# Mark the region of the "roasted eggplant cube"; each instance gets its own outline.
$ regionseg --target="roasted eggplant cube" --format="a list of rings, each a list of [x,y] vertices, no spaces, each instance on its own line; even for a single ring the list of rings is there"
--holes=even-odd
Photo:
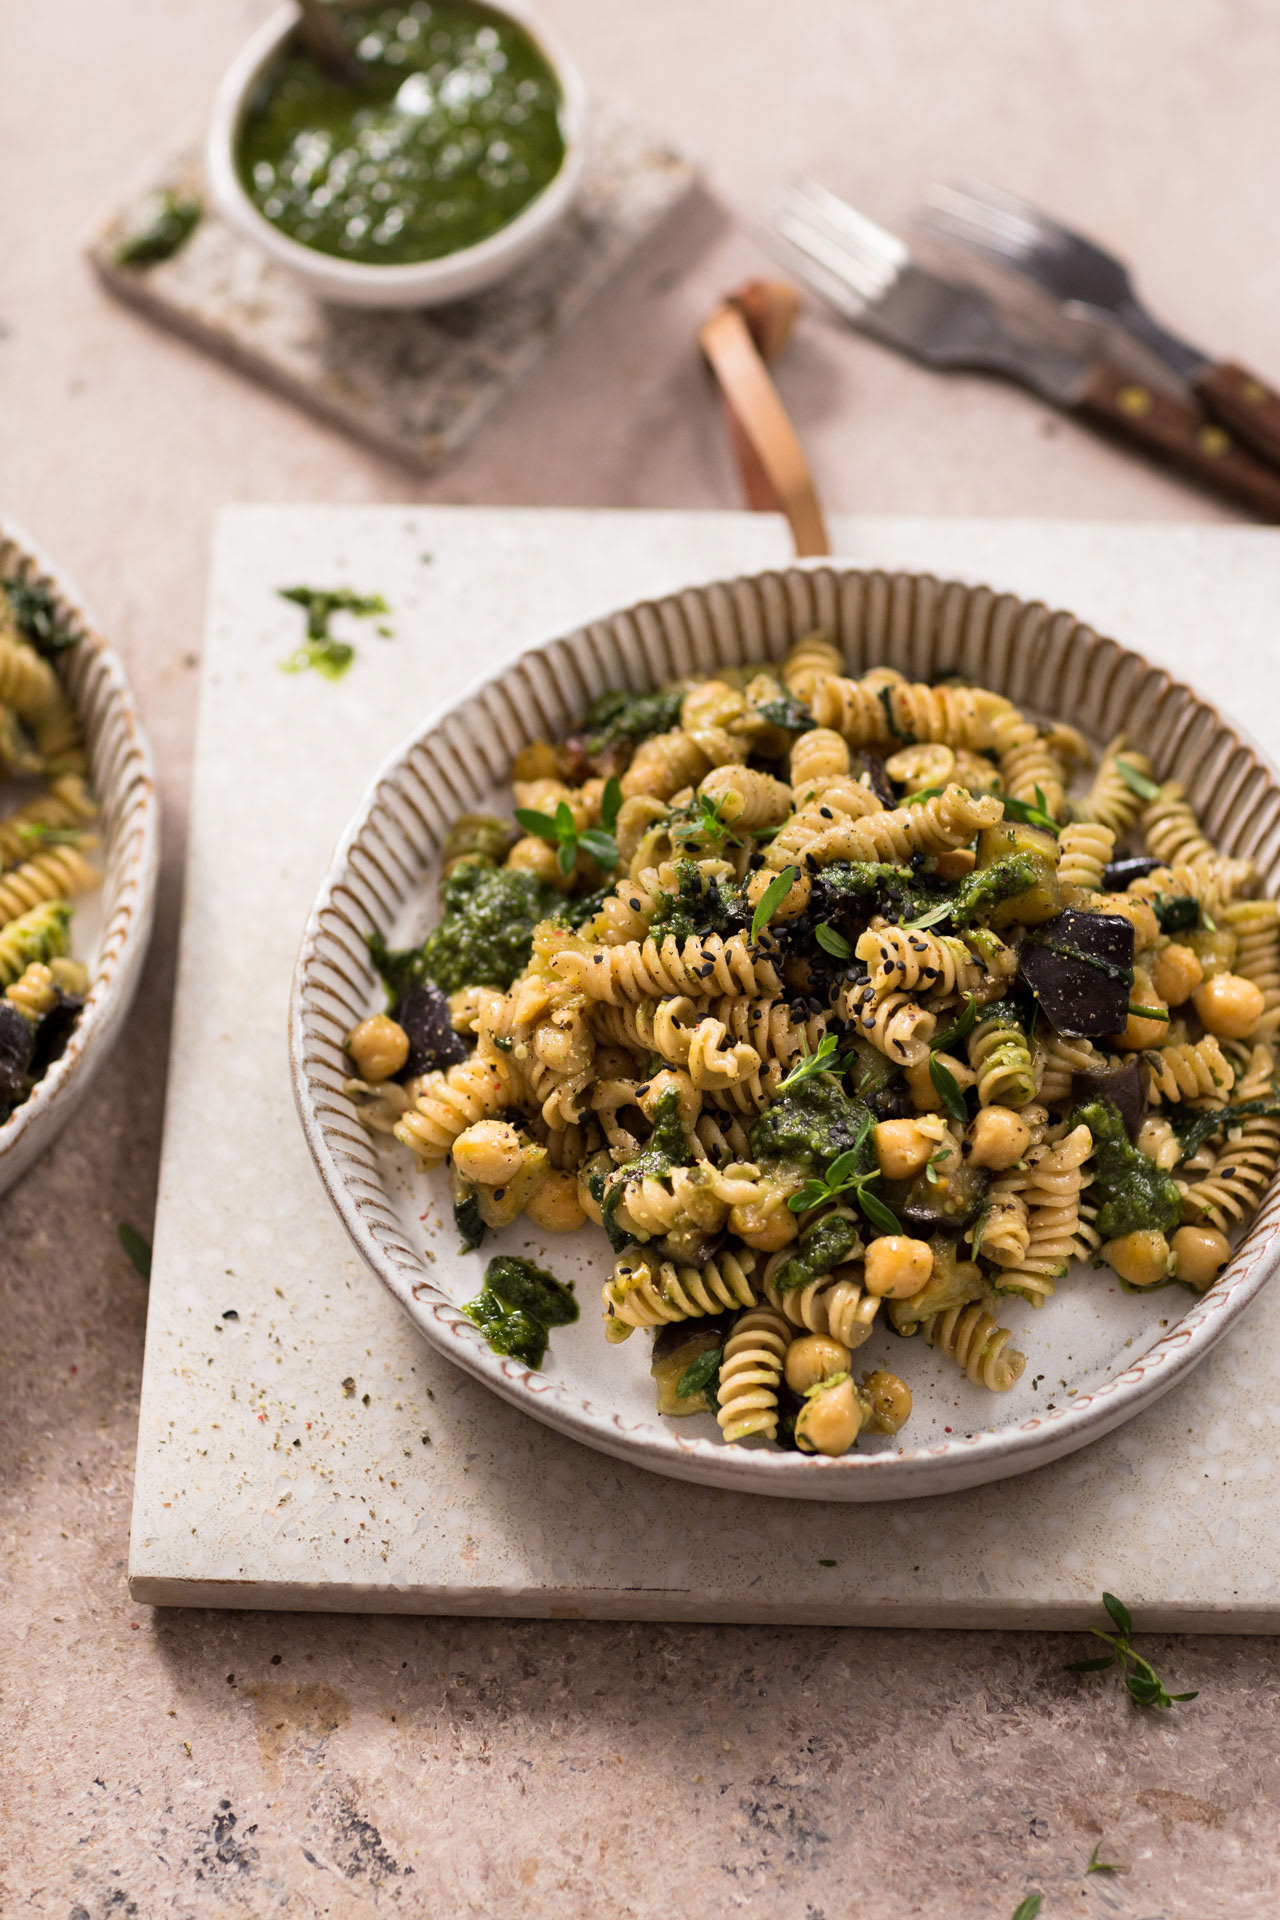
[[[703,1361],[709,1387],[714,1391],[719,1369],[711,1360],[722,1350],[732,1324],[728,1315],[692,1324],[686,1322],[670,1324],[660,1328],[655,1336],[650,1369],[656,1385],[658,1413],[669,1416],[682,1416],[711,1411],[713,1402],[705,1386],[681,1394],[677,1391],[689,1370],[697,1361]]]
[[[1121,1032],[1125,1025],[1133,981],[1134,932],[1131,923],[1123,916],[1066,911],[1042,925],[1027,939],[1020,952],[1020,972],[1054,1030],[1069,1037],[1103,1037]]]
[[[9,1001],[0,999],[0,1116],[5,1115],[26,1096],[28,1078],[35,1049],[35,1031],[21,1012]]]
[[[1094,1072],[1076,1072],[1072,1077],[1071,1095],[1072,1105],[1080,1105],[1096,1099],[1103,1099],[1111,1103],[1119,1113],[1129,1139],[1135,1144],[1147,1110],[1150,1069],[1145,1061],[1131,1056],[1123,1066]]]
[[[402,1081],[429,1071],[460,1063],[468,1057],[468,1048],[464,1038],[453,1028],[446,997],[438,986],[427,984],[411,989],[398,1004],[393,1016],[409,1037],[410,1050],[404,1066],[396,1078]]]
[[[1035,925],[1050,920],[1061,911],[1062,902],[1057,873],[1057,840],[1051,832],[1025,823],[1006,820],[980,832],[977,844],[976,866],[980,870],[1012,855],[1028,856],[1035,863],[1037,878],[1030,888],[994,905],[989,912],[990,923],[998,928],[1014,924]]]

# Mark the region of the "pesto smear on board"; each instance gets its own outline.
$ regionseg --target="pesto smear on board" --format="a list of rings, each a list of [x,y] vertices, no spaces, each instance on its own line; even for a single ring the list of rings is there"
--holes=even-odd
[[[287,236],[320,252],[367,264],[407,264],[440,257],[483,240],[513,220],[554,178],[564,159],[559,87],[552,69],[529,35],[507,18],[476,5],[414,0],[409,6],[335,9],[365,78],[358,88],[339,81],[300,46],[290,42],[263,75],[245,118],[236,155],[241,181],[258,211]]]

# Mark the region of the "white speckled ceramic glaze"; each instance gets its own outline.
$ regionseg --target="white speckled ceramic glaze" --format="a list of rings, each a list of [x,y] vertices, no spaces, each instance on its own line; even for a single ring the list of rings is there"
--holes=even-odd
[[[49,587],[62,620],[80,639],[53,659],[59,678],[84,727],[90,760],[89,782],[100,807],[98,859],[105,875],[101,894],[76,902],[71,951],[90,965],[91,982],[83,1010],[63,1053],[0,1129],[0,1193],[25,1172],[68,1122],[116,1039],[135,992],[150,935],[159,852],[158,805],[152,759],[122,663],[94,629],[71,584],[12,522],[0,522],[0,579],[18,578]]]
[[[831,1461],[757,1445],[725,1447],[708,1420],[663,1421],[654,1411],[644,1338],[608,1348],[594,1316],[594,1293],[610,1268],[607,1247],[591,1229],[555,1249],[556,1270],[577,1276],[584,1321],[558,1334],[542,1373],[494,1355],[458,1307],[478,1286],[482,1262],[437,1255],[429,1222],[447,1194],[442,1177],[413,1173],[406,1154],[371,1140],[344,1092],[343,1034],[382,1001],[364,939],[375,928],[394,943],[420,936],[435,915],[434,860],[450,821],[500,790],[514,753],[533,736],[562,734],[602,688],[647,686],[749,660],[780,660],[797,637],[819,626],[838,638],[853,673],[886,662],[918,680],[958,671],[1036,711],[1068,720],[1099,741],[1122,729],[1153,758],[1161,777],[1182,779],[1209,832],[1228,852],[1252,856],[1268,894],[1280,873],[1280,785],[1261,753],[1191,689],[1073,617],[986,587],[820,562],[703,586],[638,605],[536,649],[416,732],[375,779],[342,842],[306,927],[294,984],[290,1032],[295,1093],[308,1143],[327,1192],[357,1247],[431,1343],[518,1407],[586,1444],[661,1473],[734,1490],[828,1500],[889,1500],[958,1490],[1043,1465],[1106,1434],[1183,1380],[1250,1303],[1276,1264],[1280,1198],[1273,1190],[1218,1283],[1200,1299],[1178,1288],[1143,1298],[1121,1294],[1110,1274],[1077,1269],[1041,1315],[1009,1302],[1009,1324],[1035,1342],[1024,1381],[1000,1397],[956,1382],[955,1369],[923,1347],[877,1331],[859,1361],[902,1371],[917,1398],[912,1422],[898,1440]]]

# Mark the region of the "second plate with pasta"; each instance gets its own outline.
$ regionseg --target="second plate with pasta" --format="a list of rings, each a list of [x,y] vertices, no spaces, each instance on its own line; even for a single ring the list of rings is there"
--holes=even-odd
[[[1180,1379],[1243,1309],[1272,1266],[1280,1102],[1273,1084],[1280,975],[1274,884],[1280,790],[1254,749],[1192,692],[1073,619],[983,588],[821,565],[694,590],[619,615],[536,651],[425,731],[379,777],[340,851],[307,930],[296,983],[291,1038],[300,1111],[322,1178],[356,1243],[430,1339],[510,1400],[590,1444],[680,1477],[801,1497],[883,1499],[970,1485],[1045,1462],[1105,1432]]]

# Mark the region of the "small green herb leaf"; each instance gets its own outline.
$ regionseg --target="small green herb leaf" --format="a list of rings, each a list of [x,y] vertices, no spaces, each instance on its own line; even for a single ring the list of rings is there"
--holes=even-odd
[[[792,1089],[815,1073],[839,1071],[842,1063],[836,1059],[837,1041],[835,1036],[828,1034],[821,1039],[816,1050],[811,1054],[805,1049],[800,1059],[779,1084],[779,1094]]]
[[[828,923],[823,922],[819,924],[816,930],[816,937],[818,945],[829,954],[838,959],[847,960],[852,957],[853,950],[847,939]]]
[[[616,775],[611,775],[606,782],[601,799],[601,824],[606,833],[612,834],[621,808],[623,797],[620,781]]]
[[[1113,1594],[1104,1591],[1102,1598],[1105,1609],[1121,1634],[1128,1636],[1132,1634],[1133,1624],[1131,1616],[1126,1606]]]
[[[551,816],[536,810],[524,808],[515,808],[514,815],[516,821],[524,830],[526,834],[538,837],[554,842],[560,837],[557,821]]]
[[[149,1283],[152,1267],[152,1247],[144,1236],[128,1223],[121,1222],[117,1226],[117,1233],[120,1245],[143,1280]]]
[[[1043,804],[1033,804],[1001,792],[998,796],[1002,802],[1005,816],[1039,828],[1057,836],[1061,830]],[[1038,796],[1043,803],[1043,796],[1037,788]]]
[[[984,1206],[975,1223],[970,1236],[972,1259],[977,1259],[990,1213],[990,1206]]]
[[[1011,1920],[1036,1920],[1041,1911],[1042,1901],[1042,1896],[1039,1892],[1028,1895],[1015,1910]]]
[[[892,1210],[863,1184],[859,1184],[856,1191],[858,1204],[869,1221],[883,1233],[900,1236],[903,1232],[902,1224]]]
[[[1171,1021],[1169,1013],[1166,1009],[1147,1007],[1129,1002],[1127,1012],[1132,1016],[1167,1024]]]
[[[1099,1857],[1100,1842],[1094,1848],[1086,1869],[1086,1874],[1097,1873],[1110,1874],[1123,1873],[1128,1869],[1122,1864],[1103,1861]]]
[[[967,1038],[976,1025],[978,1016],[978,1005],[975,996],[969,995],[964,1009],[953,1026],[932,1041],[932,1050],[936,1052],[950,1051],[952,1047],[960,1041]]]
[[[823,1567],[830,1568],[836,1567],[838,1563],[835,1559],[826,1558],[818,1559],[818,1564]]]
[[[929,1074],[931,1082],[951,1117],[961,1124],[967,1124],[968,1114],[963,1095],[953,1074],[936,1052],[931,1052],[929,1058]]]
[[[1126,760],[1117,756],[1112,760],[1116,770],[1133,792],[1148,803],[1155,801],[1160,795],[1160,786]]]
[[[918,790],[910,795],[904,797],[900,803],[903,807],[922,804],[930,799],[941,795],[945,790],[944,786],[937,785]]]
[[[794,866],[788,866],[775,876],[766,889],[755,909],[751,923],[750,936],[752,941],[757,940],[761,932],[769,923],[799,875],[799,869]]]
[[[954,901],[945,901],[910,919],[901,923],[906,929],[921,930],[934,926],[954,913]]]
[[[560,870],[566,877],[572,875],[576,862],[577,844],[575,838],[571,837],[567,839],[560,839],[557,851],[557,863]]]
[[[578,845],[584,850],[603,868],[611,871],[619,865],[619,851],[617,842],[613,835],[598,829],[587,829],[578,836]]]
[[[691,1397],[704,1391],[717,1376],[723,1353],[723,1348],[716,1348],[697,1356],[682,1373],[675,1389],[676,1398]]]

